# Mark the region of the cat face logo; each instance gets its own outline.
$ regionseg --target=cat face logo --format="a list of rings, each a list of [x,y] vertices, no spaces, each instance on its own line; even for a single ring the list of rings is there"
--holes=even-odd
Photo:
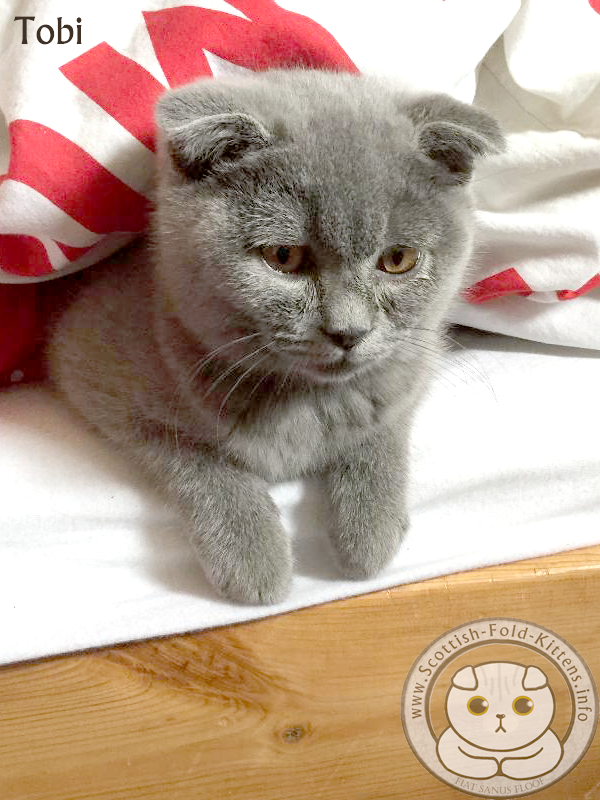
[[[425,768],[440,780],[460,792],[478,797],[501,796],[525,796],[544,790],[560,780],[579,764],[593,740],[598,722],[598,695],[594,678],[584,660],[572,646],[558,635],[539,625],[521,620],[492,618],[473,621],[443,634],[422,652],[407,675],[402,694],[402,725],[409,746]]]
[[[437,746],[439,759],[452,773],[471,778],[486,778],[499,775],[522,779],[540,777],[555,768],[563,756],[562,744],[550,727],[555,714],[555,699],[544,672],[535,666],[526,666],[509,662],[491,662],[475,666],[467,665],[454,674],[446,699],[446,713],[450,726],[442,733]]]

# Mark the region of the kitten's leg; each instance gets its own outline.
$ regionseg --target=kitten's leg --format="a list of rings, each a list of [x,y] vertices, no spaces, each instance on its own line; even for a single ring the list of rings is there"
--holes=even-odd
[[[401,539],[408,526],[408,520],[405,507],[406,458],[406,446],[398,432],[387,430],[358,445],[327,472],[326,478],[331,500],[330,538],[336,552],[340,568],[346,576],[360,579],[373,576],[386,566],[396,553]]]
[[[190,526],[192,542],[208,578],[218,591],[227,598],[246,603],[275,603],[287,594],[291,583],[292,561],[290,542],[281,525],[277,509],[268,493],[266,482],[251,473],[216,458],[208,452],[195,449],[174,450],[162,441],[138,449],[136,454],[160,485],[165,486],[178,504]]]

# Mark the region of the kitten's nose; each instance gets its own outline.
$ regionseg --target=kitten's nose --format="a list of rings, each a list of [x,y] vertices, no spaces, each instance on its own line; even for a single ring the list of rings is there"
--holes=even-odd
[[[351,350],[354,347],[362,340],[369,331],[368,328],[352,328],[340,330],[333,330],[321,328],[322,333],[336,345],[347,351]]]
[[[496,714],[497,718],[501,719],[505,718],[506,715],[504,714]]]

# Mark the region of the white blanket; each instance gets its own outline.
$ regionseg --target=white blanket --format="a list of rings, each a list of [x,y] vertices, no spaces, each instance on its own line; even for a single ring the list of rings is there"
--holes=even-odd
[[[293,543],[296,561],[291,596],[277,607],[246,607],[220,600],[208,585],[175,516],[166,509],[164,500],[43,388],[19,387],[0,394],[0,485],[4,489],[0,506],[0,663],[242,621],[446,573],[600,542],[600,427],[597,423],[600,354],[530,344],[502,337],[462,335],[462,346],[439,366],[439,375],[417,418],[414,431],[410,496],[412,527],[392,565],[376,579],[363,582],[344,581],[337,572],[327,543],[318,488],[307,481],[275,486],[272,490]]]
[[[82,4],[75,0],[4,0],[0,16],[0,112],[0,173],[6,173],[0,184],[0,282],[28,282],[88,266],[118,247],[143,226],[152,168],[152,105],[163,88],[203,75],[298,63],[383,74],[414,90],[447,91],[468,102],[474,99],[499,117],[508,132],[508,153],[489,161],[475,178],[478,207],[478,246],[467,299],[456,307],[454,321],[539,341],[600,349],[600,56],[600,4],[595,0],[371,0],[366,4],[341,0],[229,0],[132,0]]]

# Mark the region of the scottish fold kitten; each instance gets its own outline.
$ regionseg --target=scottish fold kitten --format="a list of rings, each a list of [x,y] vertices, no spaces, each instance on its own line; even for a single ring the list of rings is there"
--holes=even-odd
[[[392,559],[408,523],[405,505],[408,431],[430,360],[440,348],[447,309],[460,284],[471,247],[471,206],[467,185],[476,159],[503,146],[499,127],[486,113],[441,95],[410,97],[380,79],[293,69],[222,80],[203,80],[165,94],[158,104],[159,156],[156,203],[151,235],[77,280],[83,284],[55,327],[49,354],[55,382],[94,427],[154,477],[179,507],[208,578],[223,596],[248,603],[274,603],[286,595],[292,576],[292,553],[268,490],[269,482],[310,474],[319,475],[330,501],[329,534],[342,574],[361,579],[375,574]]]
[[[501,774],[516,779],[525,779],[538,777],[552,770],[563,757],[562,744],[550,726],[555,714],[555,700],[544,672],[535,666],[525,666],[510,662],[490,662],[473,667],[469,665],[459,670],[453,677],[446,699],[446,714],[450,725],[441,735],[438,744],[438,756],[448,770],[465,777],[486,779]]]

